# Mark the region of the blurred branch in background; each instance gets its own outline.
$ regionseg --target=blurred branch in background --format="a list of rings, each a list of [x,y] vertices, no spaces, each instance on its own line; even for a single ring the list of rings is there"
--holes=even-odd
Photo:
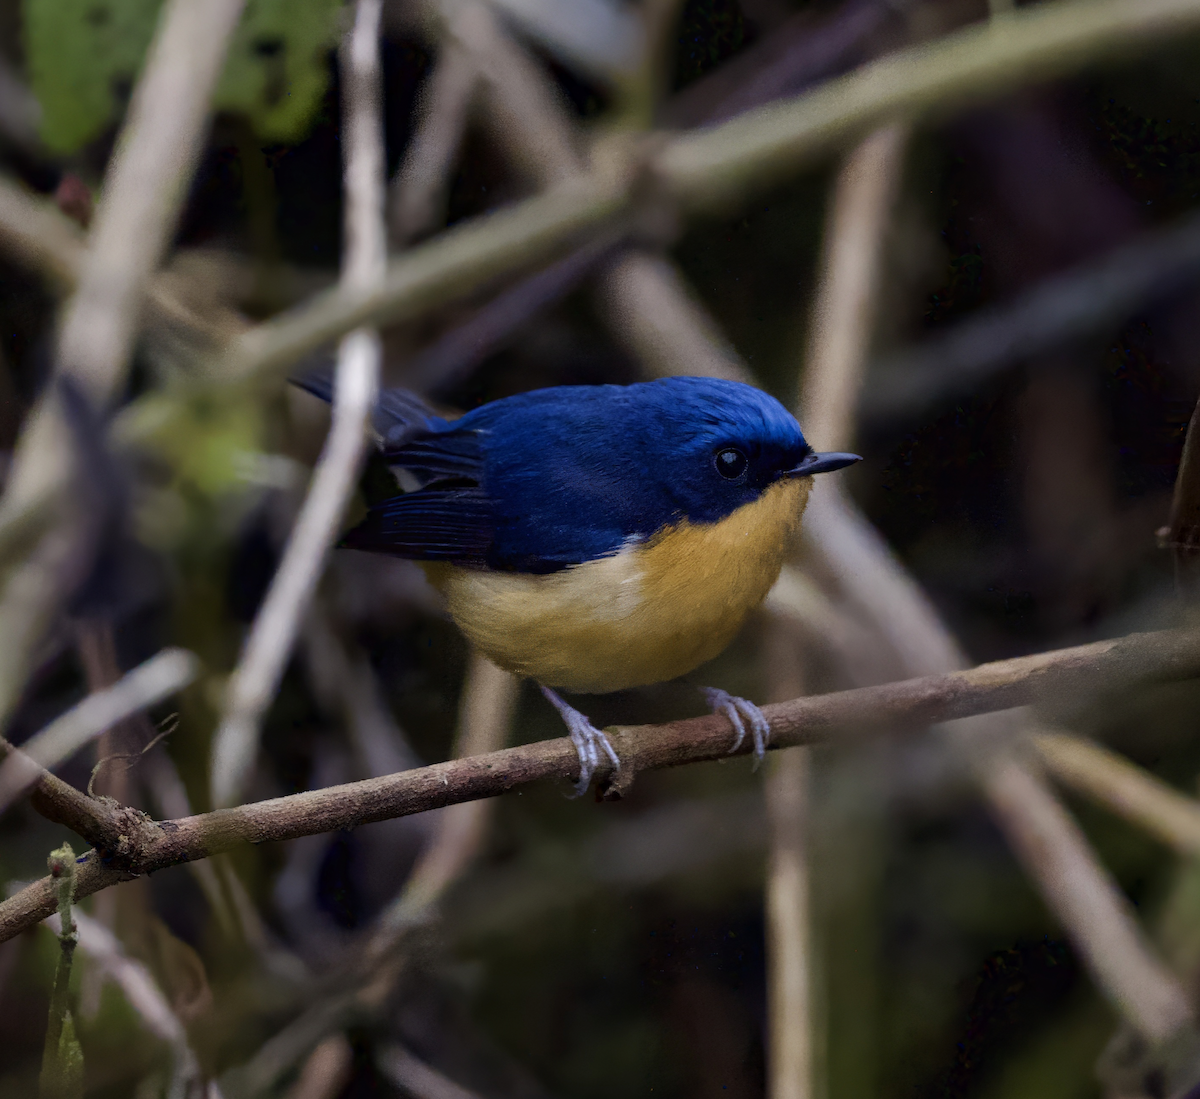
[[[883,27],[903,16],[912,5],[908,0],[850,0],[829,12],[814,13],[810,10],[793,15],[739,55],[683,90],[664,105],[663,122],[671,128],[718,123],[783,96],[794,95],[816,81],[831,76],[859,59],[865,44]]]
[[[192,654],[180,649],[166,649],[131,671],[111,687],[91,694],[25,742],[20,749],[10,749],[0,768],[0,812],[40,779],[43,773],[60,765],[93,740],[122,720],[178,692],[192,682],[198,671],[198,663]]]
[[[394,1044],[378,1050],[376,1062],[382,1074],[395,1085],[417,1099],[480,1099],[477,1093],[463,1088],[400,1046]]]
[[[442,810],[431,840],[410,875],[399,898],[381,916],[377,933],[367,949],[368,957],[379,957],[394,949],[394,939],[409,926],[428,918],[429,912],[478,854],[484,841],[491,807],[483,801],[450,806]],[[458,727],[453,753],[454,759],[468,759],[499,751],[509,736],[519,689],[519,680],[477,653],[472,654],[461,698]]]
[[[479,71],[466,51],[454,41],[446,41],[440,50],[433,69],[422,90],[416,130],[407,147],[402,161],[390,184],[388,205],[390,238],[394,248],[401,248],[441,223],[451,175],[462,144],[478,82]],[[469,18],[470,6],[458,18]]]
[[[1149,1044],[1158,1046],[1194,1024],[1185,991],[1150,950],[1127,902],[1091,851],[1084,837],[1042,781],[1007,752],[1005,727],[1014,721],[1010,715],[998,714],[955,723],[953,736],[968,752],[993,811],[1023,865],[1084,956],[1102,989]],[[881,266],[883,227],[896,190],[905,135],[898,126],[870,137],[844,165],[828,223],[823,277],[818,285],[811,342],[801,401],[808,429],[819,446],[848,448],[871,334],[874,294]],[[870,600],[869,615],[896,644],[895,655],[910,674],[941,665],[943,670],[966,665],[965,654],[929,607],[914,581],[892,563],[878,538],[855,538],[848,506],[828,506],[841,489],[830,485],[828,495],[818,494],[804,529],[807,543],[827,572],[840,568],[864,611],[863,572],[872,575],[885,598]],[[833,546],[856,540],[860,552],[852,582]],[[1197,1067],[1175,1066],[1173,1086],[1190,1085]],[[984,751],[970,740],[983,734],[990,742]],[[915,623],[925,624],[924,638],[912,631]]]
[[[442,807],[425,847],[398,896],[387,906],[360,941],[349,948],[339,963],[341,981],[336,995],[326,995],[278,1033],[249,1061],[231,1072],[231,1089],[238,1094],[255,1094],[272,1086],[303,1055],[313,1040],[379,1015],[390,1001],[396,985],[410,961],[404,948],[407,937],[436,920],[441,899],[481,852],[492,807],[485,801],[476,801]],[[497,753],[509,735],[520,682],[478,654],[473,654],[461,696],[453,759],[460,760]]]
[[[1084,738],[1061,732],[1039,730],[1032,733],[1029,739],[1044,770],[1065,787],[1091,799],[1103,807],[1123,817],[1173,848],[1182,856],[1200,857],[1200,801],[1182,794],[1173,787],[1116,753]]]
[[[378,331],[364,328],[348,333],[340,343],[334,384],[332,420],[327,441],[313,474],[310,489],[294,525],[282,559],[249,634],[241,660],[230,679],[225,709],[212,749],[212,802],[219,807],[235,804],[243,798],[257,755],[261,718],[274,697],[300,627],[354,489],[366,451],[370,421],[378,388],[382,353]],[[345,244],[341,286],[370,293],[381,282],[386,264],[385,179],[379,37],[382,0],[357,0],[354,23],[341,53],[345,106]]]
[[[1190,216],[1173,226],[1147,233],[1096,262],[1045,279],[1009,303],[983,308],[966,320],[912,348],[889,355],[869,366],[870,385],[863,390],[860,411],[866,421],[884,421],[978,389],[995,375],[1043,352],[1051,351],[1079,337],[1111,327],[1116,317],[1127,316],[1147,303],[1190,286],[1200,279],[1200,217]]]
[[[36,150],[39,144],[38,130],[41,118],[41,108],[36,98],[14,70],[7,60],[0,59],[0,133],[16,145],[26,150]]]
[[[895,124],[871,134],[845,158],[835,178],[825,219],[824,248],[804,366],[800,416],[810,439],[823,448],[848,449],[853,440],[853,417],[869,340],[874,327],[885,236],[903,170],[908,128]],[[770,1000],[769,1093],[772,1099],[808,1099],[827,1090],[814,1078],[814,1064],[824,1062],[816,1047],[824,1027],[817,1024],[813,1004],[819,999],[814,992],[808,856],[811,828],[809,816],[811,764],[807,749],[797,747],[772,757],[766,787],[768,814],[772,824],[766,903]],[[771,634],[772,695],[800,695],[805,687],[805,654],[797,639],[781,630],[782,617]],[[852,658],[845,669],[852,683],[861,667]],[[782,579],[796,585],[799,573]]]
[[[420,111],[391,126],[401,78],[389,69],[389,135],[417,126],[391,188],[392,240],[405,247],[453,217],[456,226],[383,265],[381,123],[376,102],[371,203],[359,203],[346,165],[347,216],[366,212],[375,270],[251,327],[232,249],[186,249],[168,269],[151,274],[174,223],[173,191],[186,192],[199,120],[175,137],[181,160],[146,184],[160,202],[145,239],[105,254],[134,273],[110,287],[111,353],[97,340],[103,408],[132,383],[140,393],[119,415],[111,435],[129,450],[137,486],[186,511],[196,503],[156,484],[176,471],[148,442],[200,407],[211,426],[248,408],[267,428],[246,442],[252,462],[298,468],[316,450],[299,413],[278,433],[278,392],[298,359],[365,325],[410,321],[395,347],[443,333],[395,366],[407,384],[462,401],[527,383],[525,328],[594,275],[598,305],[615,338],[651,374],[698,373],[752,380],[747,367],[668,254],[689,211],[724,212],[831,154],[845,155],[830,213],[801,422],[818,446],[850,447],[856,404],[889,400],[862,390],[881,248],[910,126],[980,99],[1200,29],[1200,3],[1109,0],[1028,5],[919,47],[904,48],[787,102],[760,104],[964,15],[950,4],[910,15],[908,4],[851,0],[819,15],[737,7],[770,33],[658,114],[733,119],[684,136],[643,132],[671,78],[665,29],[698,18],[662,0],[636,34],[638,14],[590,4],[575,21],[537,0],[504,0],[502,21],[487,4],[465,0],[428,19],[440,40]],[[366,1058],[353,1056],[364,1033],[384,1078],[432,1099],[496,1093],[409,1039],[391,1009],[425,1010],[418,983],[491,987],[469,975],[425,972],[442,964],[432,938],[485,934],[619,886],[633,890],[726,853],[759,850],[760,802],[746,793],[653,806],[594,835],[546,844],[569,866],[557,881],[519,830],[534,798],[508,804],[496,849],[511,855],[464,886],[498,892],[466,913],[441,903],[488,842],[486,798],[543,777],[572,778],[578,761],[564,739],[499,751],[512,721],[516,682],[476,657],[469,662],[452,762],[418,768],[391,704],[427,759],[444,754],[461,649],[441,650],[440,622],[385,622],[398,599],[359,615],[339,573],[308,607],[358,465],[371,382],[347,406],[344,379],[309,501],[325,512],[306,532],[303,513],[288,551],[254,625],[230,693],[214,781],[218,803],[243,798],[263,721],[275,697],[257,789],[307,792],[193,817],[183,780],[203,800],[195,761],[212,724],[205,691],[176,767],[160,748],[145,759],[145,779],[164,822],[83,794],[32,764],[33,805],[98,847],[79,864],[80,896],[172,863],[188,861],[219,930],[212,959],[249,956],[271,973],[240,1007],[229,995],[219,1037],[229,1094],[291,1086],[293,1099],[318,1099],[359,1084]],[[1194,631],[1147,634],[950,673],[966,663],[961,647],[873,526],[833,484],[820,484],[809,512],[804,565],[788,565],[770,599],[770,697],[789,701],[767,707],[778,746],[809,744],[838,730],[901,729],[1014,706],[1093,697],[1125,703],[1130,686],[1200,676]],[[1194,1071],[1186,987],[1152,954],[1116,885],[1032,764],[1183,850],[1194,851],[1197,804],[1098,747],[1037,733],[1022,741],[1023,715],[992,714],[927,742],[946,771],[973,765],[1012,847],[1106,994],[1147,1045],[1177,1039],[1174,1052],[1149,1051],[1172,1088]],[[812,1012],[806,789],[811,758],[795,747],[772,755],[767,786],[771,848],[767,888],[770,1092],[777,1099],[820,1093],[824,1075]],[[1169,292],[1195,276],[1195,226],[1184,220],[947,337],[961,358],[935,372],[988,370],[1101,322],[1100,313]],[[0,663],[0,710],[11,709],[34,662],[60,676],[34,642],[68,596],[81,544],[60,493],[69,477],[86,501],[88,464],[64,443],[45,479],[19,469],[50,436],[35,425],[0,513],[0,562],[17,562],[0,603],[0,629],[18,651]],[[214,545],[192,555],[188,595],[215,607],[204,627],[230,641],[193,644],[214,673],[227,670],[262,589],[239,555],[256,536],[266,471],[201,513]],[[53,208],[0,179],[0,246],[58,293],[94,294],[102,224],[90,244]],[[612,731],[622,762],[622,791],[640,770],[724,757],[733,736],[719,717]],[[0,904],[0,938],[14,935],[54,907],[44,881]],[[242,844],[300,837],[281,874],[252,852],[222,856]],[[503,156],[458,165],[473,119]],[[927,678],[805,698],[816,673],[856,687],[907,675]],[[250,895],[271,898],[296,954],[279,947]],[[611,1036],[556,1009],[552,1032],[578,1031],[599,1047]],[[337,831],[435,809],[426,822],[345,836]],[[544,192],[473,220],[470,214],[530,185]],[[316,946],[304,939],[291,900],[322,921]],[[137,372],[125,373],[140,310],[146,319]],[[24,706],[12,738],[45,724],[46,713]],[[247,609],[228,614],[228,581],[248,587]],[[102,193],[123,210],[119,156]],[[1064,643],[1054,634],[988,650],[996,653]],[[367,113],[343,111],[344,148],[361,147],[350,134]],[[308,674],[282,678],[297,638]],[[342,87],[354,103],[356,64],[343,54]],[[468,301],[473,312],[448,327],[442,306]],[[549,320],[578,338],[571,302]],[[612,1050],[646,1044],[631,1020]],[[37,381],[22,350],[20,384],[34,393]],[[26,562],[19,561],[56,517],[61,523]],[[869,752],[853,753],[854,777],[868,778]],[[264,499],[276,519],[293,506],[279,494]],[[364,874],[377,891],[366,903],[352,893]],[[379,20],[379,0],[360,0],[357,14]],[[577,118],[606,110],[607,133]],[[422,838],[427,842],[400,893],[395,892]],[[714,819],[738,813],[737,826],[721,832]],[[34,681],[33,704],[57,691]],[[554,58],[525,46],[514,23]],[[929,382],[921,403],[951,391]],[[764,215],[750,207],[735,236]],[[136,106],[125,142],[138,140]]]
[[[337,1034],[320,1041],[307,1058],[296,1082],[286,1094],[287,1099],[333,1099],[341,1093],[351,1078],[353,1067],[353,1049],[344,1035]]]
[[[199,1067],[183,1025],[149,971],[142,963],[126,954],[117,938],[100,922],[75,909],[72,914],[77,930],[79,951],[109,979],[117,985],[147,1031],[167,1045],[172,1053],[173,1077],[167,1094],[185,1099],[199,1082]],[[45,923],[57,936],[60,932],[60,920],[56,913],[46,918]]]
[[[1189,421],[1173,493],[1168,526],[1159,533],[1160,543],[1171,549],[1174,556],[1176,582],[1180,597],[1193,604],[1200,593],[1200,504],[1200,402],[1198,402]]]

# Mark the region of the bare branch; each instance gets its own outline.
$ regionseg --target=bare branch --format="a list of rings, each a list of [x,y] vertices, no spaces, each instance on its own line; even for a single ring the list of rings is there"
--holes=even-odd
[[[275,693],[355,484],[368,440],[368,429],[380,374],[381,346],[377,330],[361,329],[345,336],[339,349],[330,432],[279,567],[249,635],[241,661],[231,677],[224,716],[215,735],[212,752],[212,795],[215,806],[229,806],[242,798],[257,752],[260,722]],[[346,238],[342,282],[347,288],[369,290],[379,285],[386,265],[385,180],[379,47],[381,0],[357,0],[355,21],[342,50],[346,122],[344,127],[346,216]]]
[[[1187,796],[1117,753],[1084,738],[1061,732],[1035,731],[1029,739],[1045,770],[1057,781],[1137,825],[1188,857],[1200,857],[1200,802]]]
[[[827,216],[824,252],[802,380],[803,390],[800,400],[806,437],[821,448],[847,450],[853,443],[853,423],[874,319],[886,229],[903,170],[903,161],[908,142],[908,126],[895,124],[872,133],[846,157],[839,170]]]
[[[389,205],[391,240],[399,248],[436,225],[440,220],[448,180],[458,154],[478,80],[478,69],[460,45],[449,41],[441,48],[433,71],[422,90],[417,128],[406,149],[404,158],[390,186]]]
[[[1194,1019],[1185,990],[1167,967],[1154,955],[1127,900],[1099,862],[1076,823],[1033,772],[1013,759],[992,763],[982,779],[991,807],[1026,871],[1034,878],[1044,899],[1070,933],[1101,988],[1116,1004],[1125,1018],[1152,1044],[1161,1044]]]
[[[414,867],[398,900],[381,916],[375,940],[368,949],[370,956],[382,953],[397,931],[422,919],[474,859],[482,843],[489,813],[487,802],[479,801],[447,807],[442,813],[431,842]],[[473,653],[462,695],[454,755],[456,759],[476,757],[499,750],[507,739],[519,692],[519,680],[478,653]]]
[[[396,1043],[380,1048],[376,1057],[376,1063],[382,1075],[415,1099],[482,1099],[478,1094],[459,1085]]]
[[[1126,54],[1165,38],[1186,35],[1200,23],[1200,7],[1192,0],[1065,0],[1021,8],[1002,19],[969,26],[932,42],[896,52],[824,84],[809,93],[751,111],[721,125],[696,131],[669,144],[654,161],[654,170],[666,189],[690,209],[720,207],[769,186],[817,158],[894,118],[960,109],[1013,87],[1062,76],[1099,57]]]
[[[93,693],[42,729],[0,763],[0,812],[40,779],[43,773],[67,760],[88,743],[122,720],[147,708],[187,686],[198,675],[198,660],[187,650],[173,648],[164,650],[131,671],[111,687]]]
[[[683,279],[675,265],[663,257],[639,250],[631,250],[611,265],[600,281],[597,295],[615,334],[654,375],[697,374],[746,381],[750,378],[737,352],[731,347]]]
[[[36,198],[11,179],[0,178],[0,247],[12,254],[18,261],[45,276],[60,290],[74,289],[82,267],[85,247],[83,235],[72,221],[64,216],[50,200]]]
[[[940,334],[870,364],[871,384],[863,393],[859,408],[864,418],[877,421],[905,415],[979,386],[991,376],[1040,352],[1051,350],[1089,332],[1110,328],[1116,318],[1129,315],[1144,302],[1175,291],[1200,278],[1200,218],[1193,215],[1163,228],[1145,233],[1091,262],[1045,279],[1009,301],[979,310]]]
[[[106,862],[89,854],[79,867],[76,895],[81,898],[129,877],[233,849],[243,843],[261,843],[336,830],[492,796],[544,778],[576,779],[579,755],[566,737],[414,769],[388,776],[316,790],[167,822],[130,822],[122,859]],[[1070,696],[1128,690],[1138,685],[1200,676],[1200,634],[1190,629],[1139,634],[895,683],[802,698],[762,707],[771,725],[772,748],[818,742],[841,730],[901,730]],[[626,770],[641,771],[729,757],[734,734],[725,718],[714,715],[660,725],[614,728],[608,732]],[[0,904],[0,942],[18,933],[54,911],[54,896],[47,877]]]
[[[353,1074],[353,1049],[344,1034],[336,1033],[319,1042],[309,1055],[296,1082],[286,1094],[286,1099],[332,1099],[341,1094]]]

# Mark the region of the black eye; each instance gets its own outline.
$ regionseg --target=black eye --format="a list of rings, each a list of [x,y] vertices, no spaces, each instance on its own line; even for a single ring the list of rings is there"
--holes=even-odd
[[[719,475],[729,480],[738,480],[745,472],[748,465],[748,459],[744,452],[736,448],[727,447],[719,450],[714,456],[714,463]]]

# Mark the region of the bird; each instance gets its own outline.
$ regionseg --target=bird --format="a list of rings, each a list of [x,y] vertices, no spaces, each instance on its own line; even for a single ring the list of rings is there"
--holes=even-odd
[[[382,389],[372,416],[377,456],[392,474],[395,489],[370,503],[365,517],[343,534],[339,546],[418,561],[444,599],[451,618],[474,646],[503,669],[534,681],[561,716],[580,759],[576,795],[584,793],[605,756],[616,772],[621,763],[606,735],[557,693],[605,693],[673,680],[689,673],[724,650],[775,582],[799,528],[813,476],[861,461],[857,454],[814,452],[793,415],[775,398],[747,383],[704,377],[675,376],[625,385],[564,385],[524,392],[485,403],[455,419],[444,418],[406,389]],[[770,727],[757,705],[718,688],[700,688],[712,709],[728,716],[740,748],[749,725],[758,761],[762,761]],[[326,401],[333,397],[328,377],[292,379]]]

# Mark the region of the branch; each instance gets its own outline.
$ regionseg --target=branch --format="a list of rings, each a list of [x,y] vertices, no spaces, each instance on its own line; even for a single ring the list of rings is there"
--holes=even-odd
[[[984,785],[991,808],[1026,872],[1033,877],[1044,900],[1069,932],[1102,991],[1116,1004],[1122,1015],[1150,1044],[1157,1046],[1176,1035],[1194,1019],[1187,995],[1177,978],[1151,950],[1130,904],[1094,853],[1080,829],[1036,773],[1010,758],[990,767]]]
[[[51,201],[33,196],[12,179],[0,178],[0,245],[20,262],[47,277],[58,290],[71,290],[76,285],[83,262],[85,247],[83,235],[72,221],[63,215]]]
[[[415,1099],[483,1099],[480,1095],[463,1087],[415,1056],[399,1044],[391,1043],[380,1049],[377,1054],[375,1063],[381,1075]]]
[[[1145,233],[1091,262],[1046,279],[1006,303],[985,308],[941,333],[871,364],[871,385],[864,390],[859,408],[865,419],[880,421],[913,413],[960,393],[970,392],[994,375],[1036,355],[1094,331],[1111,329],[1114,317],[1128,316],[1142,303],[1194,283],[1200,275],[1200,217],[1192,215],[1164,228]]]
[[[802,95],[750,112],[731,121],[672,141],[645,159],[646,175],[685,206],[703,207],[749,195],[891,119],[941,107],[955,110],[1035,81],[1068,75],[1104,56],[1125,54],[1200,27],[1200,4],[1195,0],[1067,0],[1020,8],[997,25],[972,26],[931,43],[899,51]],[[391,262],[383,285],[374,292],[333,291],[251,330],[232,345],[223,377],[267,378],[285,371],[301,356],[361,325],[396,323],[466,296],[493,278],[561,254],[578,235],[614,218],[630,209],[635,182],[645,182],[631,164],[621,168],[605,161],[580,179],[571,179],[507,209],[465,223]]]
[[[827,216],[822,262],[802,380],[801,411],[806,437],[821,449],[848,449],[854,442],[853,423],[874,323],[887,227],[902,175],[909,128],[898,123],[873,132],[847,156],[840,167]]]
[[[653,167],[667,191],[691,209],[716,208],[764,189],[832,150],[897,117],[915,117],[934,111],[960,111],[985,98],[998,96],[1013,88],[1066,75],[1103,57],[1127,56],[1162,39],[1185,35],[1200,26],[1200,5],[1193,0],[1066,0],[1019,8],[1001,20],[975,24],[932,42],[897,51],[796,98],[770,104],[723,124],[675,140],[655,159]]]
[[[1036,732],[1030,739],[1046,771],[1059,782],[1147,831],[1186,857],[1200,857],[1200,802],[1184,794],[1119,754],[1081,737],[1059,732]]]
[[[44,772],[61,764],[94,739],[118,723],[186,687],[198,674],[198,660],[189,652],[178,648],[164,650],[131,671],[110,687],[92,693],[54,720],[17,749],[10,748],[8,756],[0,766],[0,813],[27,789],[41,781]]]
[[[172,1049],[174,1094],[185,1094],[188,1086],[199,1077],[197,1058],[189,1044],[186,1030],[151,973],[142,962],[128,955],[117,938],[100,920],[75,910],[73,917],[77,927],[79,950],[93,961],[100,971],[120,988],[128,1004],[138,1016],[147,1030]],[[55,934],[59,934],[59,917],[55,914],[47,918],[46,923]]]
[[[762,708],[772,727],[772,749],[817,742],[843,730],[907,729],[1079,694],[1099,694],[1148,683],[1200,677],[1200,631],[1169,630],[1140,634],[878,686],[800,698]],[[497,795],[544,778],[576,779],[579,755],[565,737],[415,769],[388,776],[316,790],[163,823],[149,822],[127,845],[129,853],[119,868],[89,853],[79,867],[77,894],[81,898],[129,877],[230,850],[242,844],[298,838]],[[729,757],[733,734],[725,717],[709,716],[659,725],[615,728],[608,733],[627,771],[648,770]],[[54,911],[53,892],[46,878],[0,904],[0,942],[13,936]]]
[[[477,83],[478,71],[461,46],[449,42],[440,50],[432,73],[427,79],[420,93],[417,127],[406,148],[403,160],[390,185],[389,207],[392,244],[398,248],[432,228],[441,220],[450,176],[461,145]]]
[[[1198,402],[1189,421],[1173,494],[1168,527],[1160,534],[1165,534],[1165,545],[1174,550],[1176,585],[1185,599],[1194,600],[1200,571],[1200,402]]]
[[[212,751],[212,800],[220,808],[240,801],[257,755],[261,718],[274,696],[358,476],[368,439],[368,428],[378,386],[382,352],[378,331],[362,328],[345,336],[339,348],[330,431],[280,564],[254,622],[241,659],[230,680],[225,712],[215,735]],[[384,216],[386,173],[383,143],[379,43],[381,0],[357,0],[354,24],[345,41],[341,54],[346,117],[344,126],[346,218],[342,286],[367,291],[379,285],[386,263],[387,231]]]

